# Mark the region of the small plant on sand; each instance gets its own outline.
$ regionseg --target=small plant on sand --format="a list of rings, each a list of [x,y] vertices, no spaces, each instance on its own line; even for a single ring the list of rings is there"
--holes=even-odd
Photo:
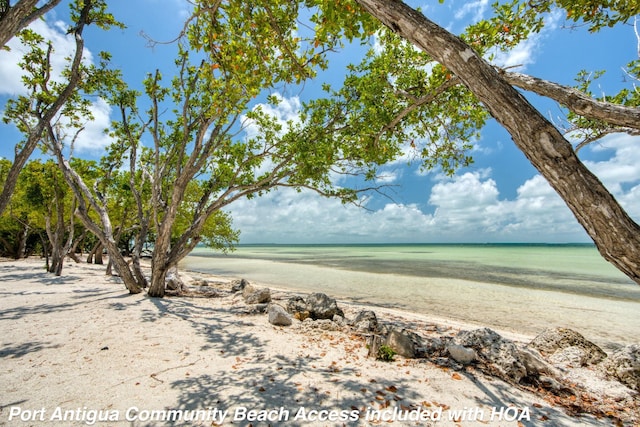
[[[386,345],[381,345],[378,350],[377,357],[378,360],[386,361],[388,362],[393,361],[393,359],[396,353],[390,346]]]

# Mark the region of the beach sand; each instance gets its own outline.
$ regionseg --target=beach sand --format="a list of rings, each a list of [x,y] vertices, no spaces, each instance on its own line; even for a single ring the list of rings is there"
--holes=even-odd
[[[291,327],[271,326],[265,314],[251,314],[240,295],[228,292],[232,278],[207,277],[219,287],[218,297],[174,297],[153,300],[143,294],[129,295],[118,278],[105,276],[105,266],[67,263],[60,278],[43,272],[41,260],[0,261],[0,426],[83,425],[122,426],[211,425],[259,426],[423,425],[446,426],[587,426],[610,425],[610,420],[571,416],[543,396],[511,385],[470,367],[458,371],[438,366],[426,360],[408,360],[398,356],[392,363],[368,358],[364,339],[346,328],[326,331],[310,322],[295,321]],[[442,335],[455,334],[465,324],[430,319],[412,313],[375,308],[380,320]],[[348,319],[364,307],[339,300]],[[290,294],[272,289],[273,300],[284,304]],[[397,410],[428,421],[400,421]],[[182,421],[161,420],[180,417]]]

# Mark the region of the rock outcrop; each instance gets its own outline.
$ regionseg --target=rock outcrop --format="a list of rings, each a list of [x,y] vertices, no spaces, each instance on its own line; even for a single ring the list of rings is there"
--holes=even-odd
[[[612,353],[602,365],[603,369],[609,378],[615,379],[636,392],[640,392],[640,345],[636,344],[632,344],[621,348]]]
[[[600,347],[584,338],[581,334],[571,329],[565,328],[552,328],[544,331],[535,338],[532,341],[528,346],[538,351],[551,362],[558,365],[579,367],[580,366],[588,366],[600,363],[608,356]]]

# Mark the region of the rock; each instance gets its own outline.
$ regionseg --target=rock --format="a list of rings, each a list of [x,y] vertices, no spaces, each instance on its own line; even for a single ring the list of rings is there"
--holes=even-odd
[[[293,323],[287,312],[282,306],[275,304],[270,304],[268,310],[268,322],[276,326],[289,326]]]
[[[355,318],[350,324],[357,332],[370,333],[377,331],[378,327],[378,321],[375,312],[368,310],[363,310],[358,313]]]
[[[616,380],[639,393],[640,391],[640,345],[632,344],[621,348],[612,353],[609,357],[603,364],[603,369],[608,377]]]
[[[406,358],[416,358],[416,346],[414,342],[408,333],[404,330],[396,329],[392,329],[385,339],[385,344],[395,351],[397,354]]]
[[[454,338],[453,343],[464,347],[475,349],[478,360],[483,363],[488,370],[505,380],[520,383],[528,374],[527,369],[521,359],[520,351],[513,342],[502,337],[494,331],[488,328],[484,328],[471,331],[462,331]]]
[[[286,309],[296,320],[303,321],[311,316],[306,303],[302,297],[298,296],[290,297],[287,303]]]
[[[235,293],[243,291],[248,284],[249,286],[249,282],[245,279],[242,279],[232,282],[232,286],[231,291]]]
[[[451,358],[452,358],[457,362],[463,365],[468,365],[476,361],[478,357],[474,349],[465,347],[457,344],[449,344],[446,348]]]
[[[295,319],[300,320],[298,321],[303,321],[311,317],[309,311],[306,311],[306,310],[302,312],[296,312],[293,314]]]
[[[599,346],[585,339],[582,335],[577,332],[567,328],[552,328],[544,331],[535,338],[528,346],[538,351],[545,357],[554,363],[570,366],[586,366],[599,363],[608,356]]]
[[[448,343],[452,338],[443,336],[444,337],[432,337],[422,340],[422,345],[420,349],[424,357],[434,358],[443,357],[447,351]]]
[[[267,303],[271,301],[271,297],[269,288],[265,288],[257,289],[249,284],[244,287],[243,293],[243,297],[246,304],[254,304]]]
[[[192,280],[190,284],[192,286],[198,287],[209,286],[209,282],[207,280],[203,279],[194,279],[196,280]]]
[[[325,294],[321,293],[313,293],[306,298],[306,309],[309,311],[311,318],[315,320],[320,319],[333,319],[334,315],[344,316],[342,310],[338,307],[335,299],[329,297]]]
[[[167,273],[165,277],[165,288],[171,291],[182,292],[186,291],[186,286],[183,281],[180,277],[177,268],[173,267]]]
[[[527,372],[528,377],[539,377],[543,374],[548,377],[560,378],[560,374],[557,369],[545,361],[542,357],[536,350],[526,348],[524,349],[520,349],[520,359],[525,367]]]
[[[248,310],[248,314],[262,314],[267,313],[269,305],[268,303],[260,303],[256,304],[252,304]]]
[[[345,326],[347,324],[346,319],[342,316],[338,315],[334,315],[332,319],[331,320],[337,325],[341,327]]]
[[[342,326],[328,319],[324,319],[314,320],[310,318],[306,318],[302,323],[300,328],[304,331],[312,330],[333,331],[342,331]]]

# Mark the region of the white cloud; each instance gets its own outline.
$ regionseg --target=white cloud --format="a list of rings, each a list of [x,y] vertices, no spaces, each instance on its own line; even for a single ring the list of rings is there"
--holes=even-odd
[[[613,151],[613,155],[609,159],[602,161],[585,161],[584,163],[608,186],[609,190],[615,194],[620,194],[622,190],[622,184],[629,184],[640,183],[640,150],[637,149],[640,142],[640,138],[623,134],[614,134],[606,137],[589,147],[593,153],[601,154]]]
[[[541,176],[535,176],[520,187],[514,200],[501,200],[497,184],[490,176],[490,169],[449,178],[440,177],[430,192],[429,202],[435,209],[433,214],[427,213],[416,204],[388,203],[376,210],[368,210],[349,205],[344,206],[338,201],[323,198],[308,190],[298,193],[291,189],[281,189],[261,198],[240,201],[231,208],[235,226],[242,230],[242,241],[267,243],[282,242],[314,243],[419,242],[565,242],[587,241],[584,233],[563,202]],[[634,192],[640,193],[639,187]]]
[[[510,50],[505,52],[496,50],[492,51],[495,56],[492,63],[500,67],[511,67],[520,66],[519,71],[525,70],[527,66],[534,63],[538,54],[543,50],[543,43],[546,36],[557,28],[559,24],[561,16],[558,10],[548,16],[545,20],[545,25],[541,32],[532,34],[527,38]]]
[[[611,156],[604,160],[592,161],[583,161],[598,177],[619,202],[629,215],[637,221],[640,221],[640,184],[640,151],[637,147],[640,143],[640,137],[636,137],[625,134],[614,134],[606,137],[594,144],[590,145],[588,149],[594,153],[601,156],[612,152]]]
[[[402,171],[396,170],[392,171],[381,171],[376,178],[376,183],[381,184],[390,184],[398,181],[402,175]]]
[[[483,169],[449,178],[442,175],[435,176],[435,183],[430,190],[425,186],[425,195],[434,213],[427,213],[427,207],[414,204],[388,203],[375,210],[367,210],[348,205],[344,206],[337,201],[323,198],[310,191],[296,192],[290,189],[282,189],[265,197],[238,203],[232,209],[236,226],[243,230],[243,242],[323,242],[328,243],[363,242],[589,242],[588,237],[566,205],[541,175],[536,175],[522,183],[517,189],[515,197],[508,199],[501,197],[499,185],[492,177],[492,169]],[[638,139],[622,135],[607,137],[600,145],[590,148],[598,154],[612,152],[608,159],[586,162],[601,178],[632,217],[640,219],[640,154],[636,148]],[[403,180],[416,180],[415,175]],[[368,206],[374,205],[370,197]]]
[[[344,205],[337,200],[324,198],[309,190],[298,192],[289,188],[281,188],[263,197],[247,200],[239,200],[231,208],[235,226],[242,230],[241,239],[245,242],[275,243],[280,242],[315,243],[336,243],[390,241],[411,241],[427,227],[431,219],[430,215],[426,215],[415,205],[406,205],[390,203],[375,212],[351,205]]]
[[[478,1],[467,2],[459,9],[457,11],[454,16],[455,20],[460,20],[464,18],[469,15],[471,15],[470,19],[474,22],[481,20],[484,16],[488,8],[489,4],[489,0],[476,0]]]
[[[96,102],[91,105],[90,110],[94,119],[85,124],[84,129],[79,135],[75,143],[75,150],[79,153],[85,153],[97,155],[103,154],[105,149],[112,141],[104,131],[110,126],[111,118],[110,119],[111,107],[104,99],[99,98]]]
[[[57,81],[63,81],[61,75],[62,71],[68,62],[66,58],[74,56],[75,50],[75,41],[73,36],[66,33],[66,25],[61,21],[56,21],[51,23],[40,20],[35,20],[30,26],[31,29],[53,43],[54,51],[51,57],[52,71],[52,80]],[[8,44],[10,51],[0,51],[0,94],[4,94],[12,96],[19,95],[26,95],[27,91],[21,80],[24,72],[18,63],[22,61],[22,57],[27,51],[26,47],[20,42],[18,38],[14,37]],[[83,58],[86,63],[92,63],[92,54],[86,48],[83,53]]]
[[[66,33],[67,25],[61,21],[50,21],[36,20],[30,25],[31,29],[52,42],[54,49],[51,57],[52,71],[51,80],[63,83],[62,71],[68,64],[67,58],[72,57],[75,53],[76,47],[74,37]],[[85,124],[85,128],[75,142],[75,151],[96,154],[100,154],[110,141],[103,131],[109,126],[111,109],[104,100],[99,99],[90,106],[90,110],[94,117],[92,121]],[[11,51],[0,51],[0,94],[11,96],[28,95],[28,91],[22,82],[24,71],[18,64],[28,49],[15,37],[8,44]],[[92,53],[86,48],[83,52],[83,61],[88,64],[92,63]],[[63,118],[60,123],[65,123]]]

